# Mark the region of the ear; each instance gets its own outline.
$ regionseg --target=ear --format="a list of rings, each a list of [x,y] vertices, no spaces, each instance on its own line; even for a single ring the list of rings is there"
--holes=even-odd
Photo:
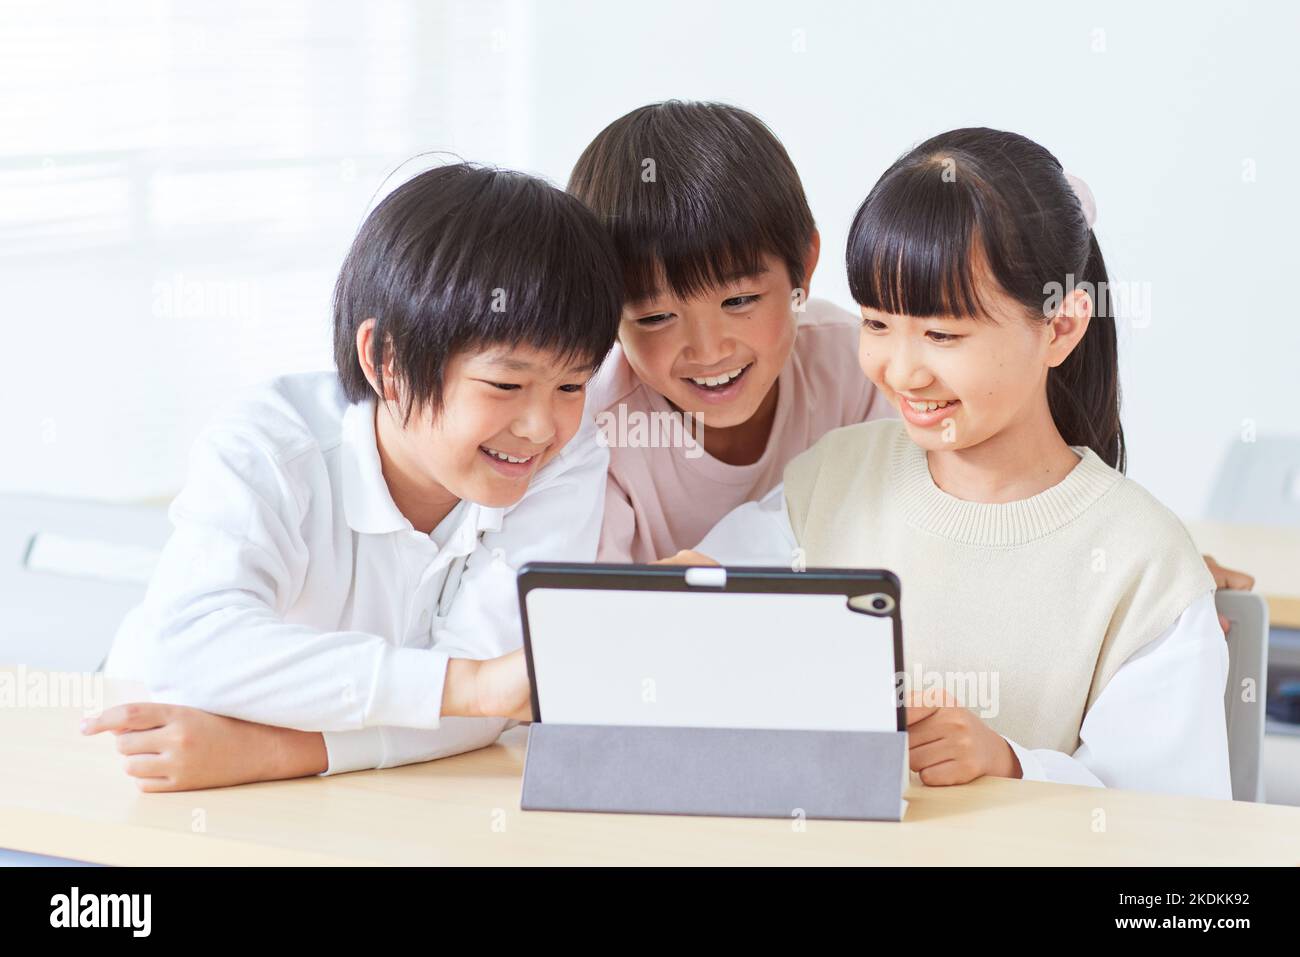
[[[819,231],[814,228],[805,256],[804,277],[803,281],[804,301],[806,302],[810,294],[811,279],[819,260],[821,244]]]
[[[374,317],[366,319],[358,328],[356,335],[356,346],[359,363],[368,382],[377,395],[379,394],[378,377],[373,359],[374,339],[377,321]],[[383,400],[396,402],[398,398],[396,373],[392,352],[386,348],[383,359],[383,377],[384,381]]]
[[[1070,291],[1064,298],[1054,317],[1050,320],[1047,353],[1047,362],[1050,367],[1059,367],[1077,346],[1086,333],[1094,311],[1092,298],[1086,290],[1077,288]]]

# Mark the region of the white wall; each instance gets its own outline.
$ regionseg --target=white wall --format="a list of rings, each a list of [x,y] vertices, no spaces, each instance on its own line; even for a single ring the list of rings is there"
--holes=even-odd
[[[1300,323],[1288,308],[1300,195],[1291,162],[1298,155],[1300,7],[1279,3],[799,3],[660,0],[652,5],[513,0],[479,3],[153,3],[124,16],[96,3],[9,3],[0,10],[0,278],[10,355],[0,410],[6,440],[0,487],[117,499],[170,494],[183,476],[185,447],[204,417],[230,388],[284,370],[328,365],[329,286],[352,233],[388,169],[430,148],[531,170],[562,183],[582,146],[608,121],[639,104],[668,97],[727,100],[759,113],[783,139],[803,175],[826,249],[812,291],[849,305],[841,252],[851,212],[889,162],[917,140],[958,125],[1012,128],[1040,140],[1090,183],[1099,201],[1098,234],[1115,282],[1136,285],[1151,307],[1121,332],[1130,473],[1183,515],[1199,515],[1221,453],[1249,422],[1261,433],[1300,431],[1288,402],[1300,359]]]

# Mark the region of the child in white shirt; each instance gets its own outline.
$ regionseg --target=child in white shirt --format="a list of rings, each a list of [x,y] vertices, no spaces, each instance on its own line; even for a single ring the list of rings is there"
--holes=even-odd
[[[524,175],[457,164],[425,172],[386,197],[362,226],[336,284],[334,325],[337,373],[288,376],[274,381],[221,414],[195,445],[187,484],[170,511],[175,528],[144,602],[123,621],[105,669],[110,675],[146,681],[155,701],[112,708],[87,722],[85,732],[113,731],[142,790],[176,790],[423,761],[491,744],[510,721],[531,716],[521,645],[514,572],[529,559],[593,560],[598,540],[608,457],[583,409],[585,383],[614,343],[622,286],[613,250],[595,218],[576,199]]]

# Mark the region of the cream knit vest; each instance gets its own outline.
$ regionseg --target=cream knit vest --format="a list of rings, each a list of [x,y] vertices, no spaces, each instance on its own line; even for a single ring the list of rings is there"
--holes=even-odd
[[[933,483],[924,451],[909,439],[901,421],[882,420],[836,429],[787,465],[784,488],[789,517],[807,567],[885,567],[900,577],[905,667],[908,674],[959,673],[996,688],[996,715],[983,714],[992,729],[1025,747],[1074,752],[1082,719],[1114,673],[1132,654],[1166,630],[1191,603],[1215,586],[1191,538],[1177,518],[1141,487],[1106,465],[1089,448],[1075,447],[1082,460],[1059,484],[1028,499],[1004,504],[970,503],[947,494]]]

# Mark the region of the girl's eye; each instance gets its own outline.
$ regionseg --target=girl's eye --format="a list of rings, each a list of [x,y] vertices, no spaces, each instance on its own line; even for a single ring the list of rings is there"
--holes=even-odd
[[[495,388],[504,391],[513,391],[522,388],[519,384],[488,382]]]
[[[933,330],[929,330],[926,334],[934,343],[946,343],[956,341],[963,337]]]
[[[887,327],[886,324],[878,320],[872,319],[864,319],[863,325],[871,331],[876,332],[884,331]]]
[[[655,326],[664,322],[670,318],[670,314],[657,314],[655,315],[643,317],[636,320],[638,325],[645,327],[650,327]]]
[[[567,384],[559,387],[561,391],[568,393],[580,393],[584,390],[585,386],[584,384]]]
[[[727,308],[732,308],[750,306],[757,302],[760,298],[760,294],[746,295],[731,297],[723,301],[723,306]]]

